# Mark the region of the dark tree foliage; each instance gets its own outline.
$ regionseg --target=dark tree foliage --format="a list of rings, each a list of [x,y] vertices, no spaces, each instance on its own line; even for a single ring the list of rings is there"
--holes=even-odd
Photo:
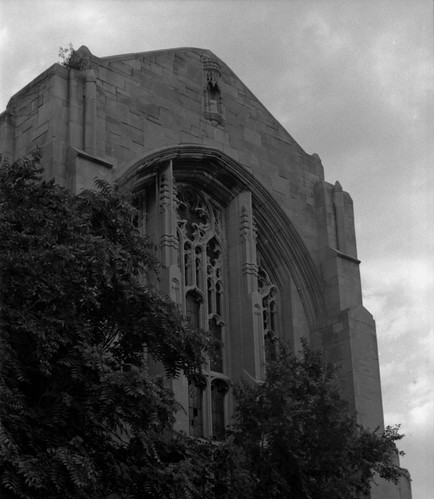
[[[202,488],[229,490],[237,484],[225,476],[219,481],[211,478],[214,463],[222,462],[226,448],[197,443],[185,437],[172,435],[171,429],[177,407],[172,393],[159,378],[150,376],[147,367],[148,355],[163,364],[168,378],[200,371],[207,338],[192,329],[173,303],[145,284],[157,267],[150,242],[139,233],[134,224],[135,210],[101,181],[99,191],[86,191],[76,197],[52,182],[43,181],[39,151],[12,165],[2,158],[0,172],[0,353],[0,496],[7,498],[23,497],[34,498],[172,497],[201,497]]]
[[[402,438],[397,429],[388,427],[384,432],[366,430],[359,426],[350,414],[339,388],[333,367],[324,363],[320,353],[313,350],[303,343],[301,356],[293,355],[281,344],[277,359],[267,364],[266,379],[264,383],[253,388],[245,385],[237,391],[238,404],[233,441],[243,449],[251,475],[256,478],[257,485],[252,497],[259,498],[323,499],[349,499],[358,498],[369,491],[371,480],[377,475],[396,483],[405,470],[396,465],[398,452],[394,442]]]
[[[397,429],[388,428],[384,433],[370,432],[359,427],[349,415],[336,384],[333,369],[323,365],[321,357],[304,345],[301,358],[288,353],[282,345],[277,359],[268,364],[266,382],[254,388],[240,387],[233,436],[225,443],[190,438],[172,431],[174,415],[179,408],[164,380],[151,375],[147,365],[150,357],[164,366],[167,380],[183,372],[188,376],[200,373],[204,352],[213,353],[208,337],[194,330],[171,301],[160,295],[150,283],[158,268],[152,245],[135,227],[136,210],[102,181],[97,182],[98,191],[86,191],[76,196],[52,182],[43,181],[39,151],[12,165],[2,158],[0,164],[0,496],[4,498],[77,499],[165,498],[172,499],[244,499],[257,498],[350,499],[367,490],[374,473],[393,481],[403,472],[395,464]]]

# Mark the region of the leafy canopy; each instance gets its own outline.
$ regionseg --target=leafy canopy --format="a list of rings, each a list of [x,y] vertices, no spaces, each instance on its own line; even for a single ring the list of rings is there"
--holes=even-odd
[[[258,484],[252,497],[260,498],[323,499],[336,498],[348,499],[359,498],[361,493],[367,493],[375,474],[396,483],[404,471],[395,464],[398,451],[394,442],[402,438],[397,429],[388,427],[384,432],[371,432],[359,426],[350,414],[346,403],[342,397],[333,366],[324,364],[320,353],[311,349],[304,341],[300,356],[295,356],[282,344],[276,359],[268,363],[265,382],[254,387],[242,386],[237,393],[238,405],[235,417],[234,442],[244,450],[248,468]]]
[[[268,363],[265,383],[252,387],[240,387],[236,394],[238,402],[232,436],[226,443],[197,440],[172,432],[174,415],[179,408],[170,390],[161,378],[151,375],[147,362],[150,357],[164,366],[167,380],[183,372],[188,375],[199,372],[208,347],[206,336],[193,330],[174,304],[149,285],[158,269],[151,243],[135,228],[136,210],[103,182],[98,182],[99,191],[87,191],[75,196],[52,182],[44,181],[39,163],[39,151],[12,165],[1,157],[0,182],[0,495],[7,498],[107,498],[240,499],[257,498],[350,499],[367,491],[374,473],[395,482],[403,471],[394,462],[397,451],[394,442],[401,438],[396,428],[387,428],[385,432],[370,432],[357,426],[340,394],[333,369],[322,362],[321,356],[304,345],[300,358],[281,347],[277,359]]]
[[[44,181],[39,163],[41,154],[37,151],[30,156],[12,165],[2,158],[0,173],[0,350],[3,354],[0,369],[0,489],[2,497],[80,498],[103,497],[115,492],[120,497],[155,497],[181,464],[173,463],[167,448],[175,412],[178,408],[171,392],[161,379],[148,374],[148,358],[161,362],[168,378],[200,371],[207,338],[192,329],[175,305],[146,283],[157,270],[153,247],[135,227],[135,210],[106,184],[99,182],[99,192],[88,191],[76,196],[52,182]],[[170,445],[187,452],[188,440],[180,438],[172,440]]]

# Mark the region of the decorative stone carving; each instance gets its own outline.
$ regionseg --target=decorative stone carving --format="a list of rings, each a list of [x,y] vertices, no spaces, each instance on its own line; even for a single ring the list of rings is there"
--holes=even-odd
[[[176,264],[177,258],[178,240],[176,230],[175,195],[172,166],[171,161],[166,168],[160,173],[159,182],[159,203],[161,218],[161,231],[160,242],[162,250],[162,261],[163,265],[168,266]]]
[[[204,59],[204,67],[205,71],[206,83],[208,84],[212,87],[216,87],[221,76],[219,64],[217,62],[210,59],[206,59],[205,61]]]
[[[247,240],[251,235],[251,230],[250,217],[248,208],[244,205],[243,205],[241,209],[240,222],[240,229],[241,237],[243,240]]]
[[[240,215],[240,233],[241,239],[245,247],[245,256],[246,260],[243,264],[242,270],[244,275],[251,275],[256,280],[258,269],[256,262],[256,233],[253,219],[251,211],[246,205],[242,205]]]
[[[223,103],[219,81],[221,77],[220,66],[218,62],[210,59],[204,59],[203,63],[204,73],[204,101],[205,107],[204,111],[205,117],[211,121],[215,126],[222,125],[224,121],[223,110]]]
[[[160,181],[160,209],[162,213],[170,207],[170,202],[171,198],[170,194],[171,186],[171,180],[170,176],[171,176],[169,172],[166,171],[161,174]]]
[[[220,324],[222,320],[224,306],[223,301],[224,284],[223,279],[223,247],[221,237],[220,209],[203,193],[185,185],[178,185],[177,201],[178,227],[180,243],[180,252],[179,261],[181,262],[185,288],[186,292],[193,289],[205,297],[206,309],[210,319],[216,316]],[[208,323],[201,326],[207,327]]]

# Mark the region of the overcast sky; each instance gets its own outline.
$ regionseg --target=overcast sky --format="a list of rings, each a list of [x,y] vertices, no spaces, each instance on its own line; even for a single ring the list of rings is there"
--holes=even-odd
[[[407,453],[401,464],[409,469],[413,478],[413,499],[426,499],[434,495],[434,334],[433,330],[434,288],[434,240],[433,67],[433,5],[431,0],[244,0],[161,1],[131,0],[0,0],[0,111],[5,110],[9,97],[58,60],[59,47],[86,45],[96,57],[185,46],[209,48],[231,68],[307,152],[320,154],[325,169],[326,179],[333,183],[338,179],[354,200],[365,305],[373,314],[377,323],[386,425],[400,423],[406,436],[400,446]]]

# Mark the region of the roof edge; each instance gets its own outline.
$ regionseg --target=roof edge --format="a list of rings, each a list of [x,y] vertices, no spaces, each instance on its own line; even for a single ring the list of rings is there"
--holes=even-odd
[[[147,51],[127,53],[101,57],[97,56],[90,51],[87,46],[83,45],[75,52],[82,53],[87,53],[93,58],[97,59],[101,61],[124,60],[152,55],[161,55],[165,53],[170,53],[191,51],[195,51],[200,52],[204,54],[208,54],[216,58],[218,57],[210,50],[205,48],[193,47],[182,47],[163,49]]]

